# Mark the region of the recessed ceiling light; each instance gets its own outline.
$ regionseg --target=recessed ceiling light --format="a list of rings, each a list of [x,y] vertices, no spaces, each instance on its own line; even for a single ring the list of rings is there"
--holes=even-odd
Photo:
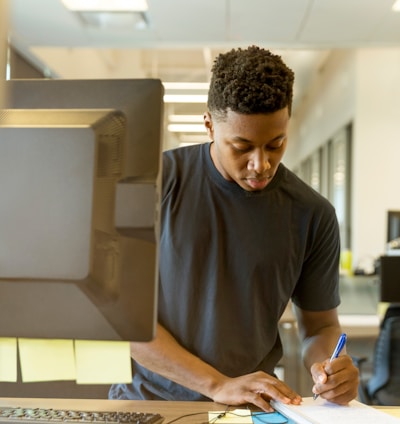
[[[80,0],[79,0],[61,0],[65,7],[73,11],[100,12],[143,12],[148,10],[147,0]]]
[[[392,8],[392,10],[396,12],[400,12],[400,0],[396,0],[393,5]]]

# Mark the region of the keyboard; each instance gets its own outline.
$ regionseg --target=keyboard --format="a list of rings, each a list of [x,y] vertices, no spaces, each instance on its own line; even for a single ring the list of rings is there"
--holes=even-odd
[[[17,423],[26,424],[27,421],[38,424],[43,423],[57,422],[83,424],[95,423],[102,424],[159,424],[164,421],[164,417],[157,413],[141,412],[102,411],[89,411],[62,409],[28,408],[16,407],[0,407],[0,424],[4,424]]]

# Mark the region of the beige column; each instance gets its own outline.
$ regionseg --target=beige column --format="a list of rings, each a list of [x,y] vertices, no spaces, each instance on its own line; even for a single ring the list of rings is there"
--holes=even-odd
[[[7,60],[8,38],[8,24],[9,20],[8,13],[8,0],[0,0],[0,109],[4,107],[6,95],[5,91],[6,71]]]

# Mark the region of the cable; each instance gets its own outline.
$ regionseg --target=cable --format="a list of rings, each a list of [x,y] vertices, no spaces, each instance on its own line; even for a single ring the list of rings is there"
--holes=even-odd
[[[182,415],[171,420],[163,424],[169,424],[174,423],[178,421],[187,417],[198,415],[204,414],[208,413],[203,411],[204,412],[199,412],[191,413],[183,415]],[[208,421],[205,422],[208,423]]]
[[[191,416],[199,415],[204,414],[208,414],[208,412],[203,412],[198,412],[186,414],[173,419],[163,424],[169,424],[174,423],[184,418]],[[217,415],[219,416],[213,418],[212,420],[208,420],[208,419],[203,423],[201,424],[210,424],[214,423],[219,419],[224,417],[229,410],[230,405],[227,405],[225,411],[224,411]]]
[[[270,413],[266,412],[254,412],[249,409],[249,416],[257,418],[257,423],[268,424],[287,424],[290,422],[284,417],[275,411]],[[234,416],[243,417],[246,415],[237,414],[233,411],[228,410],[231,406],[227,405],[225,411],[221,412],[215,417],[210,420],[206,420],[203,424],[217,424],[218,420],[225,417],[228,413]],[[203,411],[204,412],[196,412],[182,415],[171,420],[163,424],[171,424],[181,420],[187,417],[199,415],[208,413]],[[272,418],[274,418],[272,422],[269,418],[268,420],[268,414]],[[276,418],[281,419],[277,422]]]

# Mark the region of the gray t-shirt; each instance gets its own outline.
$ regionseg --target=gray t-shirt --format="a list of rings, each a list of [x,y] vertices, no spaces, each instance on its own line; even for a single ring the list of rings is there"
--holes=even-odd
[[[274,178],[264,190],[250,193],[233,182],[225,180],[215,167],[210,157],[210,143],[166,151],[163,158],[163,185],[160,259],[159,322],[188,350],[226,375],[234,377],[260,370],[272,373],[283,353],[278,331],[278,322],[290,298],[302,309],[315,311],[332,309],[339,304],[338,283],[339,233],[335,211],[330,203],[281,164]],[[134,364],[133,385],[114,385],[110,391],[110,398],[130,399],[208,400],[203,396]]]

